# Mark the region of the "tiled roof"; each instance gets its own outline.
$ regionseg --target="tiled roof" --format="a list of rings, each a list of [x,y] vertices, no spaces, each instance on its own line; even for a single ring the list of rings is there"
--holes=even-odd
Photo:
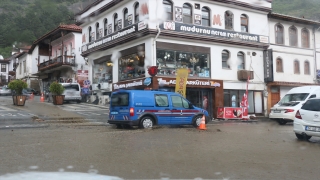
[[[316,21],[308,19],[296,17],[288,15],[281,14],[272,12],[272,13],[269,14],[269,17],[277,19],[280,19],[288,21],[294,21],[292,22],[302,23],[314,25],[320,25],[320,22],[318,21]]]
[[[59,25],[58,28],[63,29],[70,30],[81,31],[82,29],[82,27],[78,26],[75,24],[72,24],[68,25]]]

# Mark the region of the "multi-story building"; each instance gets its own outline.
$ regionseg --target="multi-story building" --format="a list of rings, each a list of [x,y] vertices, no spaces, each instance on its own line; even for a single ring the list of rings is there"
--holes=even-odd
[[[320,57],[316,52],[320,44],[320,30],[319,32],[320,22],[310,20],[303,18],[294,17],[275,13],[268,14],[269,22],[270,46],[268,52],[268,58],[265,62],[265,73],[264,77],[267,84],[268,98],[268,113],[271,107],[279,101],[291,88],[300,86],[311,85],[319,85],[319,78],[318,74],[320,67],[319,59]],[[316,61],[317,57],[319,61]]]
[[[195,105],[207,109],[212,116],[216,116],[217,107],[224,106],[239,107],[242,96],[246,89],[246,82],[249,76],[250,81],[249,88],[249,113],[264,114],[266,106],[263,94],[265,89],[263,69],[263,61],[265,52],[269,45],[268,15],[271,11],[271,2],[252,0],[248,1],[240,0],[235,1],[205,0],[201,1],[191,0],[132,0],[128,1],[120,0],[98,0],[78,14],[78,23],[82,28],[82,56],[88,59],[90,67],[89,78],[93,83],[93,89],[102,95],[121,88],[134,89],[159,89],[174,91],[176,73],[178,68],[188,68],[189,73],[186,97]],[[158,66],[157,76],[151,78],[151,83],[147,83],[150,77],[147,71],[149,66]]]
[[[0,86],[7,85],[9,80],[10,80],[9,77],[10,77],[9,74],[9,65],[10,61],[6,59],[5,60],[1,54],[0,56],[0,63],[1,67],[0,72]]]

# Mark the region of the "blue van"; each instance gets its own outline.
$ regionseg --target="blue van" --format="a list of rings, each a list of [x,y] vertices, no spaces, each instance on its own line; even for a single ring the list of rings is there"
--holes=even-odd
[[[173,92],[169,92],[149,90],[148,91],[140,90],[120,90],[111,94],[110,110],[108,123],[117,125],[118,128],[122,125],[138,126],[141,128],[151,128],[155,125],[192,125],[198,127],[204,114],[206,118],[206,123],[210,120],[209,116],[207,111],[203,109],[196,107],[193,105],[181,95]]]

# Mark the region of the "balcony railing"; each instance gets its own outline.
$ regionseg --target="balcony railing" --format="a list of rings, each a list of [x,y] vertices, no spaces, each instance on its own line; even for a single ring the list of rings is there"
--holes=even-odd
[[[38,66],[38,71],[41,71],[50,69],[58,67],[64,65],[75,66],[75,57],[73,56],[67,55],[63,55],[65,56],[59,56],[44,62],[40,63]]]

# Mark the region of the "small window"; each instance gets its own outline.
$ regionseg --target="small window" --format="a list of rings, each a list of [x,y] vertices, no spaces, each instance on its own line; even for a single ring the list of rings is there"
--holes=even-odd
[[[225,68],[230,69],[230,65],[229,67],[228,62],[230,56],[229,52],[227,50],[223,50],[222,53],[222,68]]]
[[[281,24],[277,24],[275,27],[275,38],[276,38],[275,40],[276,44],[284,44],[284,35],[283,26]]]
[[[309,35],[309,31],[308,30],[304,28],[301,33],[302,33],[302,38],[301,36],[302,40],[301,38],[302,43],[302,47],[307,48],[311,47],[310,46],[309,39],[310,39]]]
[[[108,21],[106,18],[104,21],[104,36],[107,36],[108,28]]]
[[[237,56],[238,60],[237,64],[238,62],[238,70],[244,70],[245,68],[245,66],[244,53],[240,52],[238,52]]]
[[[241,17],[241,32],[248,32],[248,17],[246,15],[242,14]]]
[[[311,99],[307,101],[306,101],[302,107],[300,108],[302,109],[310,111],[320,111],[320,100],[318,99]]]
[[[6,64],[1,64],[1,72],[6,72]]]
[[[80,91],[79,86],[78,84],[64,84],[63,86],[66,92],[67,91]]]
[[[202,25],[205,26],[210,26],[210,11],[207,7],[203,7],[202,10]]]
[[[171,1],[167,0],[163,0],[163,3],[164,11],[166,15],[166,20],[173,20],[173,7]]]
[[[124,27],[127,27],[129,25],[128,20],[128,10],[126,7],[123,13],[124,15]]]
[[[173,107],[188,108],[189,108],[189,103],[185,100],[179,96],[171,96],[172,103]]]
[[[314,94],[310,96],[309,99],[314,98],[316,98],[316,95]]]
[[[139,21],[139,3],[136,3],[135,6],[134,10],[135,9],[134,13],[134,17],[135,23],[138,23]]]
[[[233,13],[229,11],[226,11],[225,14],[225,29],[229,30],[233,30]]]
[[[309,75],[310,73],[310,65],[308,61],[305,61],[304,64],[304,74]]]
[[[99,27],[99,23],[97,23],[96,26],[96,39],[99,39],[100,38]]]
[[[117,93],[119,94],[115,94],[111,96],[111,106],[128,106],[129,104],[129,94],[127,93]]]
[[[282,59],[278,58],[277,58],[276,63],[276,72],[283,72],[283,65],[282,62],[283,64]]]
[[[293,26],[292,25],[289,29],[289,38],[290,46],[297,46],[297,29]]]
[[[184,4],[183,5],[183,23],[190,23],[191,25],[192,21],[192,8],[190,4],[186,3]]]
[[[118,16],[116,13],[114,16],[114,32],[118,31]]]
[[[91,25],[88,29],[89,37],[89,42],[92,42],[93,40],[92,34],[92,30]]]
[[[169,106],[168,99],[167,95],[160,95],[156,94],[155,97],[156,106],[159,107],[167,107]]]
[[[295,60],[297,61],[294,61],[294,74],[300,74],[300,70],[299,61]]]

